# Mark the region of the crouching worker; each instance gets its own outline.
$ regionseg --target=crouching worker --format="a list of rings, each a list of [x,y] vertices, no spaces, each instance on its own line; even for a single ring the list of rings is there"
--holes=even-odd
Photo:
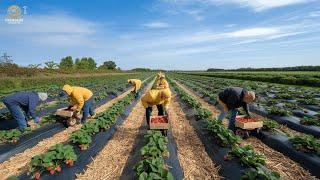
[[[158,79],[156,83],[156,89],[164,89],[169,88],[169,85],[165,78],[165,75],[161,73],[162,74],[158,74]]]
[[[252,103],[254,101],[255,97],[255,93],[252,91],[247,91],[246,89],[239,87],[229,87],[231,88],[227,88],[218,94],[217,102],[218,106],[218,109],[221,111],[218,120],[222,121],[224,119],[228,112],[231,112],[231,114],[228,128],[233,131],[235,130],[235,122],[238,111],[237,109],[241,107],[243,107],[247,115],[247,117],[250,117],[250,113],[249,111],[248,104]]]
[[[26,92],[17,92],[19,93],[15,93],[8,96],[3,99],[3,102],[10,112],[12,116],[17,122],[20,130],[22,131],[26,130],[27,126],[28,117],[31,116],[34,122],[34,123],[39,124],[40,120],[40,119],[36,114],[36,108],[40,103],[40,101],[46,101],[47,97],[48,97],[47,93]],[[25,114],[23,112],[24,110]]]
[[[86,122],[86,120],[89,115],[94,116],[95,113],[93,107],[93,101],[94,101],[93,97],[93,93],[88,89],[81,87],[72,86],[68,85],[64,85],[62,94],[59,95],[62,97],[68,94],[71,106],[68,107],[74,111],[73,116],[74,118],[79,119],[80,119],[79,116],[82,109],[83,112],[81,122],[82,124]]]
[[[144,107],[145,109],[146,107],[146,116],[147,124],[149,125],[152,112],[152,108],[155,104],[157,106],[158,112],[158,116],[165,115],[166,112],[168,112],[168,107],[170,103],[171,99],[171,92],[169,89],[159,90],[152,89],[147,92],[146,93],[141,99],[141,102]]]
[[[129,79],[128,82],[130,84],[133,86],[134,86],[134,90],[131,92],[135,94],[135,95],[136,100],[139,96],[139,93],[138,92],[141,87],[142,82],[140,81],[142,80],[136,79]]]

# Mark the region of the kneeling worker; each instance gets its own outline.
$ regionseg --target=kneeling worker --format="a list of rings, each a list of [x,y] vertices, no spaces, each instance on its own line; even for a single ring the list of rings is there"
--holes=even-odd
[[[142,80],[136,79],[130,79],[129,78],[128,83],[134,86],[134,90],[131,92],[135,93],[135,98],[138,98],[139,96],[138,92],[141,87],[142,82],[140,81]]]
[[[26,92],[17,92],[19,93],[15,93],[8,96],[3,99],[3,102],[10,112],[15,120],[17,121],[20,130],[22,131],[26,130],[27,126],[28,116],[31,116],[34,122],[34,123],[38,124],[40,122],[40,118],[36,115],[36,108],[40,103],[40,101],[46,101],[47,97],[48,97],[47,93]],[[25,116],[23,112],[23,110],[25,112]]]
[[[93,101],[94,101],[93,94],[89,89],[81,87],[72,86],[68,85],[64,85],[63,88],[63,92],[65,92],[61,94],[61,96],[68,95],[69,97],[70,103],[72,107],[70,107],[74,112],[74,118],[79,119],[79,115],[82,109],[83,113],[82,115],[81,122],[82,124],[86,122],[86,120],[89,115],[94,116]]]
[[[255,93],[252,91],[247,91],[246,89],[239,87],[229,87],[231,88],[227,88],[218,94],[218,99],[217,97],[218,103],[218,109],[221,111],[218,120],[222,121],[230,110],[231,114],[231,115],[228,128],[233,131],[235,130],[235,120],[238,112],[237,108],[243,107],[247,115],[247,117],[250,117],[250,113],[249,111],[248,104],[252,103],[254,101],[255,97]]]
[[[169,89],[157,90],[153,89],[146,92],[146,93],[141,99],[142,106],[143,105],[146,109],[146,116],[147,124],[149,125],[152,112],[152,108],[155,104],[157,106],[158,112],[158,116],[165,115],[165,111],[166,113],[168,111],[168,107],[170,103],[171,99],[171,92]]]

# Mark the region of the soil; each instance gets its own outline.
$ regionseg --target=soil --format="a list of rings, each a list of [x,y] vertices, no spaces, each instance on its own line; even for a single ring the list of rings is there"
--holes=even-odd
[[[119,179],[130,155],[136,138],[139,132],[139,129],[145,119],[145,109],[140,102],[133,109],[122,125],[118,127],[116,132],[112,138],[104,148],[99,153],[87,167],[88,167],[86,171],[81,174],[77,174],[77,179],[83,180],[88,179],[88,180],[95,179],[99,180],[110,179]],[[150,90],[152,83],[148,87]]]
[[[191,126],[178,102],[175,94],[174,93],[169,109],[169,114],[172,131],[175,140],[177,145],[177,149],[179,161],[185,176],[184,179],[194,180],[195,179],[221,179],[219,176],[219,167],[217,167],[208,155],[205,150],[205,148],[192,126]]]

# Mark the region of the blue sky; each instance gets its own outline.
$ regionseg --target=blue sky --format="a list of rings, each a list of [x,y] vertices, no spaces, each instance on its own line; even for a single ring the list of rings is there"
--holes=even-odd
[[[314,0],[106,0],[102,1],[94,0],[89,1],[79,0],[0,0],[0,53],[6,52],[11,55],[15,62],[21,65],[40,63],[50,60],[59,62],[62,57],[70,55],[75,57],[91,56],[99,63],[109,59],[114,59],[121,68],[128,69],[139,67],[192,70],[197,69],[206,69],[210,67],[221,68],[260,67],[277,67],[301,65],[320,65],[320,0]],[[27,6],[23,24],[9,24],[4,21],[7,13],[7,8],[11,5]]]

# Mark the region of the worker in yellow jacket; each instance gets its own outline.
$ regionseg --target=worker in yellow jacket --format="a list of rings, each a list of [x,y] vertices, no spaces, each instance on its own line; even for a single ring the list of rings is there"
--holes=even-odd
[[[150,119],[152,112],[152,108],[155,104],[157,107],[159,116],[164,115],[168,111],[168,107],[170,103],[171,99],[171,93],[170,89],[163,89],[161,90],[153,89],[146,92],[146,94],[141,98],[141,102],[144,107],[145,109],[146,107],[146,117],[147,123],[149,126]]]
[[[164,74],[160,74],[160,76],[158,73],[159,77],[159,78],[156,83],[156,89],[164,89],[169,88],[169,85],[165,78],[165,75]]]
[[[87,118],[89,115],[94,116],[93,101],[94,100],[92,91],[86,88],[73,86],[67,84],[63,86],[63,91],[62,96],[67,95],[69,96],[69,98],[71,106],[68,107],[74,111],[74,117],[78,119],[79,119],[79,115],[82,109],[83,112],[81,120],[81,123],[85,123]]]
[[[139,96],[138,92],[141,87],[142,82],[140,81],[142,80],[136,79],[130,79],[129,78],[128,83],[134,86],[134,90],[131,92],[135,93],[135,97],[138,98]]]

